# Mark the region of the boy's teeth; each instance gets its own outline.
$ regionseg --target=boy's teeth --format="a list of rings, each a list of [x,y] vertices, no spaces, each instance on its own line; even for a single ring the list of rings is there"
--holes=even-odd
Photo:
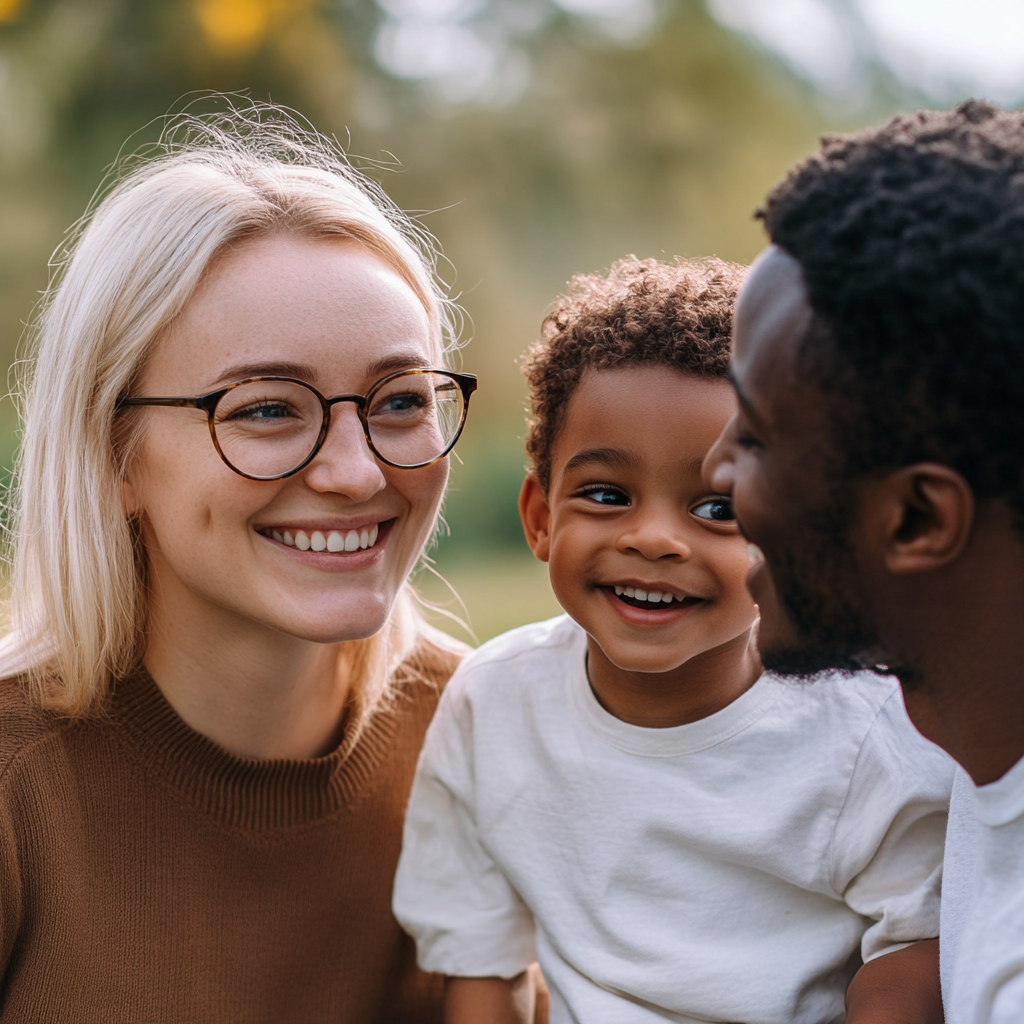
[[[310,546],[311,546],[309,538],[305,532],[300,530],[296,532],[294,544],[300,550],[304,551],[309,550]]]
[[[272,538],[279,543],[283,543],[283,538],[281,534],[276,530],[272,530]]]
[[[295,542],[293,536],[289,531],[285,531],[283,535],[283,541],[285,545],[290,546],[295,546]]]
[[[345,537],[345,552],[353,552],[359,549],[359,533],[354,530],[349,530]]]
[[[368,546],[370,547],[374,546],[378,537],[378,525],[374,524],[369,531]]]
[[[617,596],[623,596],[625,588],[621,586],[615,585],[613,589]]]
[[[647,600],[651,602],[659,602],[662,600],[662,596],[661,592],[654,591],[648,593]],[[671,600],[671,596],[669,594],[669,600]]]
[[[631,598],[635,597],[635,592],[634,588],[628,586],[624,588],[625,597],[626,596]]]
[[[762,550],[756,545],[748,542],[748,553],[749,559],[752,564],[760,562],[764,560],[764,556]]]
[[[337,531],[330,531],[327,538],[327,549],[329,552],[336,553],[344,550],[344,537]]]
[[[634,595],[635,599],[642,601],[647,601],[647,591],[637,588],[634,591]]]
[[[310,538],[310,546],[313,551],[318,552],[324,551],[328,545],[323,534],[319,531],[314,531]]]

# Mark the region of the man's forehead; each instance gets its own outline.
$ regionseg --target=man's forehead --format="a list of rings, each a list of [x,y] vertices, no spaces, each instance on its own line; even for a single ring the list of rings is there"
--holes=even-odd
[[[738,297],[735,315],[734,361],[745,361],[760,354],[762,349],[769,349],[779,355],[793,353],[810,328],[812,316],[802,269],[798,261],[779,247],[772,245],[762,252],[754,263]]]
[[[794,376],[797,352],[811,325],[813,316],[800,264],[781,248],[773,245],[764,251],[754,263],[738,298],[734,320],[731,374],[741,399],[759,405],[765,402],[773,404],[777,396],[771,393],[777,387],[799,385]]]

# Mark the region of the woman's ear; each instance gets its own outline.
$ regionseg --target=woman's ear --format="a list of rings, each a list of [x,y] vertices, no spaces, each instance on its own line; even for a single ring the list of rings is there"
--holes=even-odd
[[[527,542],[536,558],[544,562],[548,562],[550,551],[550,511],[546,494],[538,478],[531,472],[525,477],[520,493],[518,507]]]
[[[874,538],[881,543],[884,567],[893,575],[907,575],[941,568],[953,562],[960,556],[969,540],[975,517],[975,498],[970,485],[954,468],[938,463],[918,463],[901,469],[868,486],[863,496],[874,511],[868,518],[873,519],[881,536]]]

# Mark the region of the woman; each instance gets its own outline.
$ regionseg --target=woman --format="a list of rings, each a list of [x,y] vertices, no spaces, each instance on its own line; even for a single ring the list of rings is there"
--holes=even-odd
[[[404,807],[422,736],[459,649],[418,617],[407,580],[435,526],[455,441],[476,379],[443,370],[449,309],[406,219],[323,143],[280,117],[232,117],[213,126],[190,122],[187,139],[133,169],[94,210],[51,289],[38,325],[38,354],[27,398],[17,496],[11,632],[0,651],[0,1021],[423,1022],[440,1018],[439,981],[419,972],[389,909]]]

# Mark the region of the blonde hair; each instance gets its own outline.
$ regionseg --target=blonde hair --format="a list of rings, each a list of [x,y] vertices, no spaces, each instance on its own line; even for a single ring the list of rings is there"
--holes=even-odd
[[[143,654],[147,622],[145,560],[137,528],[122,512],[121,482],[138,438],[117,436],[115,401],[134,384],[155,342],[188,302],[208,267],[228,245],[277,233],[356,240],[395,270],[412,289],[428,313],[437,359],[455,346],[458,310],[447,298],[437,274],[433,240],[398,209],[375,183],[353,169],[337,146],[279,108],[254,104],[204,117],[180,115],[166,129],[157,149],[123,163],[106,197],[94,202],[63,250],[32,330],[37,349],[33,372],[22,388],[24,433],[14,496],[11,632],[0,641],[0,678],[21,674],[42,706],[77,716],[100,706],[113,681],[133,670]],[[341,644],[340,668],[349,672],[363,708],[372,710],[386,691],[389,677],[424,632],[436,633],[421,618],[407,581],[384,628],[372,638]]]

